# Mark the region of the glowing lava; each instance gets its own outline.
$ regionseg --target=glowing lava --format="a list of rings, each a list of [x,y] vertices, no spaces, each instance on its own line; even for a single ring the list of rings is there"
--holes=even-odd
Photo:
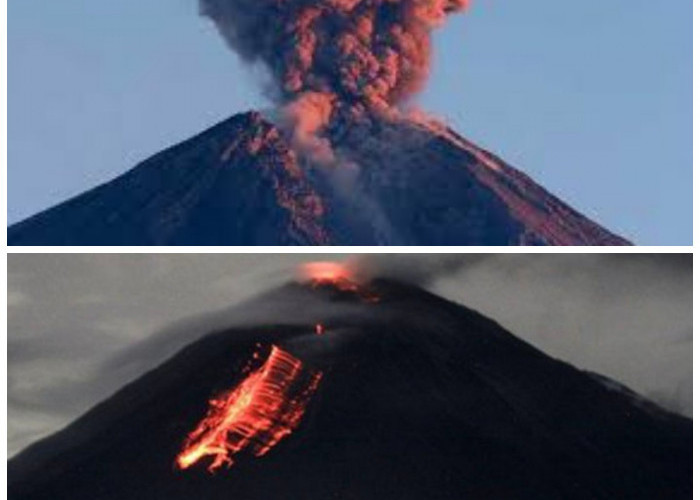
[[[353,293],[366,302],[379,302],[379,296],[372,292],[368,286],[361,285],[356,281],[356,277],[347,265],[336,262],[313,262],[304,264],[299,268],[303,279],[310,281],[313,287],[326,286],[332,286],[341,291]]]
[[[352,274],[348,268],[341,263],[335,262],[312,262],[301,265],[301,270],[304,277],[318,284],[327,283],[333,284],[342,283],[348,283],[353,284]]]
[[[211,473],[223,465],[230,466],[234,464],[234,456],[245,449],[258,458],[266,453],[299,425],[307,405],[317,388],[322,376],[322,372],[305,369],[301,360],[274,345],[268,358],[262,366],[248,375],[238,386],[216,399],[211,400],[207,414],[194,431],[189,434],[181,452],[176,459],[176,466],[181,469],[186,469],[206,457],[214,457],[208,468]]]

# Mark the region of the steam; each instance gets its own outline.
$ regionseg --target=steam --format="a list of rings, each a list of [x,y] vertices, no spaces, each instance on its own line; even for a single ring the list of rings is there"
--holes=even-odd
[[[331,122],[340,115],[354,120],[368,114],[388,116],[396,112],[397,106],[422,88],[429,72],[431,53],[431,31],[443,24],[447,15],[467,8],[468,0],[199,0],[202,14],[212,19],[229,45],[246,62],[264,64],[272,76],[272,96],[283,108],[283,117],[293,130],[293,141],[298,148],[320,161],[327,163],[332,156],[330,144],[320,137]]]

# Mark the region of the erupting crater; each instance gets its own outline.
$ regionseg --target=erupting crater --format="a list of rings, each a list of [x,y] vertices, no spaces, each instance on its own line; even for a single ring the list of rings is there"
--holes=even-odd
[[[321,261],[303,264],[300,269],[301,279],[310,281],[313,286],[332,285],[342,289],[353,290],[357,289],[358,285],[350,269],[344,263],[325,261]]]
[[[331,287],[343,292],[350,292],[366,302],[379,302],[379,296],[375,293],[365,284],[361,284],[351,267],[345,263],[326,261],[320,261],[303,264],[300,268],[300,276],[302,280],[310,283],[313,288],[326,287]]]

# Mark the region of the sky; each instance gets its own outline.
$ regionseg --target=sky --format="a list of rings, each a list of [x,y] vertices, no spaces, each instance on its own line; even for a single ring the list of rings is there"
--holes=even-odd
[[[347,258],[339,255],[265,254],[9,254],[8,259],[8,452],[10,456],[41,437],[55,432],[135,378],[163,362],[178,349],[213,330],[255,321],[284,323],[311,311],[285,310],[284,304],[272,304],[271,310],[252,312],[243,302],[294,277],[299,262]],[[692,256],[677,255],[527,254],[406,255],[362,256],[359,266],[366,274],[420,282],[432,291],[493,318],[511,332],[550,355],[586,369],[612,377],[669,409],[692,415]]]
[[[473,0],[470,11],[452,18],[435,36],[435,64],[429,83],[417,101],[423,108],[448,122],[453,128],[522,170],[565,201],[614,232],[643,245],[692,245],[692,2],[643,0],[527,1]],[[15,222],[119,175],[156,152],[193,135],[239,111],[270,106],[261,92],[262,70],[243,66],[205,19],[198,17],[196,0],[122,0],[118,2],[14,0],[8,4],[8,222]]]

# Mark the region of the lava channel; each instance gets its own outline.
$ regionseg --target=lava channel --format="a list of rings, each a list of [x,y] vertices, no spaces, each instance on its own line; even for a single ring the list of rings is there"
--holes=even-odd
[[[323,372],[305,369],[301,361],[289,353],[273,345],[269,356],[263,365],[253,371],[238,385],[218,398],[210,400],[207,415],[189,435],[176,459],[176,467],[185,470],[207,456],[213,458],[207,469],[212,473],[225,464],[228,468],[234,464],[234,456],[245,450],[258,458],[266,453],[299,425],[309,401],[318,387]]]

